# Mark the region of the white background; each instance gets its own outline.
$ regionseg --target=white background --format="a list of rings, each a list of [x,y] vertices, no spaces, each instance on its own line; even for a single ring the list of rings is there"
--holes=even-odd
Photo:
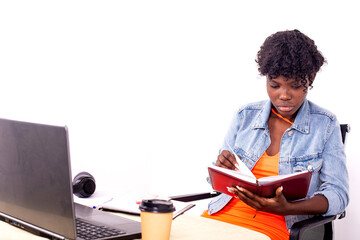
[[[328,61],[319,74],[307,98],[336,113],[341,123],[350,123],[352,127],[346,148],[350,175],[351,199],[346,218],[336,222],[336,239],[355,239],[355,229],[359,224],[360,210],[354,208],[359,200],[359,168],[357,144],[359,134],[358,113],[359,93],[359,28],[360,16],[355,1],[157,1],[18,1],[0,1],[0,117],[57,125],[69,126],[73,176],[83,170],[91,172],[95,176],[99,189],[111,189],[117,192],[134,189],[145,192],[171,195],[211,190],[205,181],[207,164],[216,159],[219,148],[230,121],[237,108],[245,103],[266,99],[265,80],[258,74],[255,59],[257,51],[267,36],[277,31],[299,29],[313,39]]]

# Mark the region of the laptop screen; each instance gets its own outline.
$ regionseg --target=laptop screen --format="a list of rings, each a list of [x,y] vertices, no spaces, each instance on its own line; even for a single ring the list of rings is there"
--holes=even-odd
[[[68,136],[66,127],[61,127],[30,123],[0,119],[0,212],[12,217],[46,230],[50,231],[71,239],[75,239],[74,206],[73,207],[72,189]]]

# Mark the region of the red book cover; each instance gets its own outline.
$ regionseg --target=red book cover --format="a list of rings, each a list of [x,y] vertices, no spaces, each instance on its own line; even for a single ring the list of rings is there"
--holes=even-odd
[[[212,187],[216,191],[218,191],[229,195],[233,195],[227,191],[227,187],[232,187],[239,186],[248,190],[260,196],[265,197],[274,197],[276,189],[281,186],[283,187],[283,193],[287,200],[295,200],[305,198],[307,194],[312,174],[312,172],[305,171],[286,175],[281,175],[259,178],[261,179],[256,179],[255,176],[244,175],[239,172],[215,166],[209,166],[208,169]]]

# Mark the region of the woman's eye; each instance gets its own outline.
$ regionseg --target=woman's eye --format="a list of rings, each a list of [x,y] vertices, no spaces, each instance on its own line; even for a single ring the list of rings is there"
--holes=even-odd
[[[270,87],[275,89],[280,87],[276,85],[270,85]]]

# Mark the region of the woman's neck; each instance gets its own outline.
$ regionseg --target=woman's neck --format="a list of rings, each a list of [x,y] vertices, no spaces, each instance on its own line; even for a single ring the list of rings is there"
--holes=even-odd
[[[271,108],[272,113],[277,117],[292,125],[293,125],[295,118],[294,116],[293,118],[294,120],[289,119],[282,116],[278,113],[276,112],[274,108]]]

